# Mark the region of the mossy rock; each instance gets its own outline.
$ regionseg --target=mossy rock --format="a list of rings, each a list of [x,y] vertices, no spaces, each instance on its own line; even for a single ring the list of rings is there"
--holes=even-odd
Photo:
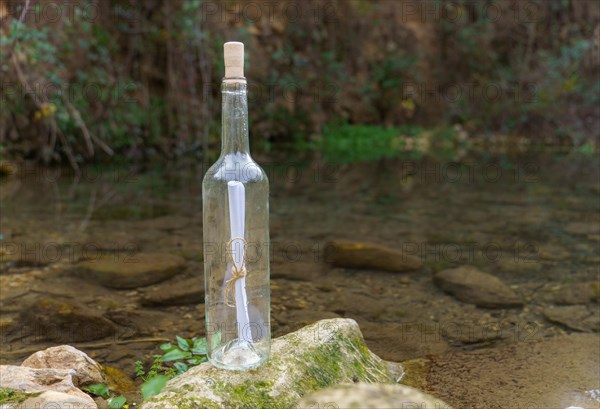
[[[22,403],[29,398],[38,396],[42,392],[36,393],[27,393],[9,388],[0,388],[0,406],[4,407],[4,405],[8,405],[8,406]]]
[[[341,383],[357,382],[376,383],[395,383],[401,370],[398,366],[384,361],[371,352],[366,345],[357,323],[350,319],[331,319],[320,321],[273,341],[271,359],[263,366],[253,370],[241,372],[217,369],[208,363],[192,368],[184,374],[170,381],[162,392],[144,403],[143,409],[230,408],[258,409],[265,408],[281,409],[293,407],[302,396],[308,393]]]
[[[121,393],[129,393],[138,391],[136,385],[132,379],[119,369],[107,366],[102,366],[102,371],[105,382],[108,386],[110,390]]]

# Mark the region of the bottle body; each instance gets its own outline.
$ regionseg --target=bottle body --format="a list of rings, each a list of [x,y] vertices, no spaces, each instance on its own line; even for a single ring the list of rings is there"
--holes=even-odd
[[[212,364],[223,369],[241,370],[254,368],[265,362],[269,358],[271,337],[270,328],[269,216],[269,186],[266,174],[251,157],[248,149],[247,100],[245,84],[229,84],[223,83],[223,139],[221,156],[205,175],[203,182],[203,223],[206,327],[208,358]],[[242,231],[233,233],[231,184],[237,182],[244,193],[244,199],[237,204],[243,213]],[[244,273],[235,275],[236,271]]]

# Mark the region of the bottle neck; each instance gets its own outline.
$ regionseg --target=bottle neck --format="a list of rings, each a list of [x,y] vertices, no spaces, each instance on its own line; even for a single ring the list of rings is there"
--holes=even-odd
[[[221,155],[236,153],[249,153],[248,120],[247,85],[245,80],[229,78],[225,78],[222,83],[222,144]]]

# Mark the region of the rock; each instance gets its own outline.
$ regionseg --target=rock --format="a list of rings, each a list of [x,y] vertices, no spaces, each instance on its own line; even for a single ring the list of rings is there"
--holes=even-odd
[[[422,356],[432,354],[440,354],[449,350],[448,344],[439,333],[439,327],[432,322],[430,325],[424,322],[414,323],[392,324],[368,323],[361,323],[365,334],[365,339],[369,348],[381,357],[386,360],[397,362]]]
[[[107,311],[104,316],[118,325],[120,330],[118,334],[119,338],[126,338],[152,336],[155,332],[157,328],[163,329],[169,326],[169,321],[173,319],[173,316],[158,310],[144,310],[139,308],[134,310],[124,309],[116,309],[111,311]]]
[[[489,274],[481,272],[474,267],[470,266],[463,266],[458,268],[443,270],[434,276],[434,283],[444,291],[453,295],[460,300],[466,303],[474,304],[480,307],[491,308],[498,308],[519,307],[524,304],[515,293],[499,279]]]
[[[135,392],[137,389],[136,385],[132,379],[119,369],[107,366],[103,366],[102,369],[104,377],[105,382],[108,387],[112,391],[120,393],[128,393]]]
[[[142,296],[141,303],[144,306],[151,306],[149,307],[194,304],[204,303],[204,284],[201,277],[199,276],[193,278],[182,280],[175,282],[168,282],[157,285],[147,289]]]
[[[63,343],[88,341],[100,339],[116,334],[116,327],[111,321],[90,310],[85,307],[63,301],[48,299],[41,299],[36,301],[30,306],[22,311],[21,316],[24,322],[30,323],[37,335],[42,335],[50,340]]]
[[[600,233],[600,223],[596,222],[570,222],[565,227],[565,231],[566,231],[574,235],[592,235]]]
[[[563,408],[571,407],[598,408],[598,401],[592,398],[591,393],[600,389],[600,336],[593,334],[572,334],[567,336],[563,336],[535,341],[520,337],[517,342],[507,345],[467,352],[454,352],[440,356],[431,356],[425,372],[426,380],[426,390],[433,395],[458,408]]]
[[[340,383],[348,383],[354,380],[365,382],[394,382],[400,375],[401,369],[382,360],[371,352],[366,346],[357,323],[350,319],[333,319],[320,321],[293,333],[288,334],[273,341],[271,358],[266,364],[257,369],[249,371],[226,371],[220,370],[207,363],[192,368],[182,375],[170,381],[162,392],[144,403],[143,409],[174,409],[184,407],[220,408],[283,408],[292,407],[304,394]]]
[[[351,408],[372,409],[392,409],[405,408],[434,409],[452,409],[449,405],[412,387],[396,384],[379,384],[357,383],[355,384],[343,384],[324,389],[310,394],[302,398],[294,407],[298,409],[326,408],[347,409]]]
[[[20,366],[34,368],[48,368],[68,370],[74,371],[74,382],[79,387],[91,384],[104,382],[102,374],[101,366],[93,360],[85,353],[69,345],[64,345],[53,347],[35,353],[26,359]]]
[[[30,394],[9,388],[0,388],[0,408],[4,409],[8,409],[17,408],[19,404],[31,397],[37,396],[41,393],[34,393]]]
[[[147,286],[153,284],[163,281],[172,277],[179,272],[183,270],[186,260],[179,256],[169,254],[153,253],[134,253],[136,254],[106,255],[98,256],[97,258],[81,262],[76,265],[87,277],[90,277],[106,287],[121,289],[127,289]]]
[[[8,365],[0,365],[0,387],[12,389],[27,393],[32,393],[50,391],[59,392],[81,399],[86,399],[89,405],[95,405],[93,399],[74,385],[72,372],[67,370],[46,368],[42,369]]]
[[[36,408],[45,409],[97,409],[98,407],[94,400],[87,396],[86,398],[53,391],[46,391],[38,396],[30,398],[25,401],[20,405],[14,406],[15,409],[21,409]],[[8,407],[12,409],[13,407]]]
[[[556,292],[554,296],[554,303],[561,305],[571,305],[586,304],[596,299],[597,297],[594,286],[597,283],[578,283],[574,284],[565,285]]]
[[[18,170],[16,163],[10,161],[2,160],[0,162],[0,177],[5,176],[11,176],[16,174]]]
[[[560,324],[573,330],[585,332],[588,331],[600,331],[600,316],[596,308],[594,312],[590,311],[586,306],[580,305],[576,306],[571,306],[551,307],[543,309],[543,314],[549,321]]]
[[[600,301],[600,282],[597,281],[590,284],[595,296],[594,298],[596,301]]]
[[[325,260],[333,265],[338,267],[355,268],[363,268],[399,272],[416,270],[422,267],[423,263],[419,258],[395,249],[388,248],[377,244],[356,242],[343,240],[334,240],[326,244],[325,251]]]

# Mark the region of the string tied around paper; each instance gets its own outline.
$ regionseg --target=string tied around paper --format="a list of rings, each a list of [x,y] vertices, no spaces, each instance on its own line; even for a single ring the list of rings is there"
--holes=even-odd
[[[227,244],[227,249],[230,256],[232,268],[231,267],[232,275],[226,282],[225,293],[225,304],[230,307],[235,307],[236,303],[235,296],[235,283],[240,279],[246,276],[247,272],[245,267],[246,261],[246,257],[247,241],[242,237],[233,237]],[[244,253],[239,268],[236,263],[233,252],[233,243],[240,240],[243,244]]]

